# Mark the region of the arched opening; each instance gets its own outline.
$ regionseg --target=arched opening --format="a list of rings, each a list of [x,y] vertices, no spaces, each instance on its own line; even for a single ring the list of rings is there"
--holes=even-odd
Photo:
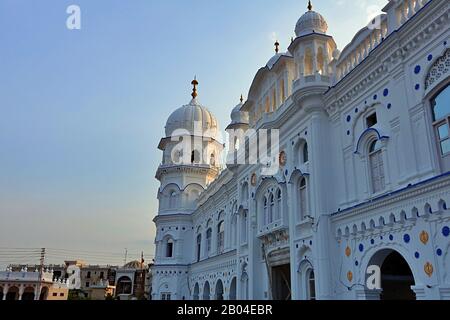
[[[383,159],[381,144],[381,140],[375,140],[370,144],[369,151],[369,165],[370,173],[372,188],[372,192],[375,193],[382,192],[385,188],[385,179]]]
[[[385,249],[376,253],[372,258],[368,266],[375,265],[380,267],[381,273],[380,277],[381,289],[381,294],[380,299],[385,300],[416,300],[415,292],[410,288],[415,285],[415,282],[413,274],[407,262],[400,253],[391,249]]]
[[[48,287],[43,287],[41,290],[41,291],[40,295],[39,300],[47,300],[49,290]]]
[[[212,240],[212,229],[210,228],[208,228],[206,232],[206,250],[207,256],[209,256],[211,252]]]
[[[4,297],[3,291],[4,289],[1,285],[0,288],[0,301],[2,301]]]
[[[439,152],[440,160],[442,166],[444,170],[448,170],[450,167],[450,85],[447,85],[444,89],[440,90],[431,100],[432,116],[433,125]]]
[[[169,238],[166,243],[166,257],[170,258],[173,257],[174,242],[173,239]]]
[[[225,226],[224,221],[220,221],[217,227],[217,253],[220,254],[224,252],[224,248]]]
[[[210,300],[210,286],[208,281],[206,281],[204,285],[203,294],[203,300]]]
[[[26,287],[22,295],[22,300],[29,301],[31,301],[35,299],[35,289],[32,287]]]
[[[236,300],[237,298],[237,282],[236,277],[234,277],[231,282],[230,286],[229,295],[229,300]]]
[[[197,282],[194,287],[193,300],[199,300],[199,285]]]
[[[216,284],[215,291],[215,300],[224,300],[223,293],[224,292],[223,285],[222,281],[219,279]]]
[[[305,142],[302,149],[302,159],[303,163],[307,163],[309,160],[308,146],[307,142]]]
[[[307,294],[308,300],[316,300],[315,281],[315,276],[314,271],[313,269],[309,269],[306,274],[307,276]]]
[[[18,300],[19,296],[19,288],[15,286],[14,286],[10,288],[9,289],[7,293],[6,298],[7,301],[11,301]]]
[[[308,202],[307,189],[306,178],[301,176],[298,185],[298,198],[299,206],[298,205],[299,212],[299,220],[300,222],[304,220],[308,215]]]
[[[201,258],[201,244],[202,238],[201,234],[198,234],[197,237],[197,246],[196,250],[197,258],[197,262],[199,262]]]
[[[247,300],[249,297],[249,280],[247,272],[244,271],[241,276],[241,291],[240,289],[241,295],[240,300]],[[245,267],[244,268],[245,270]]]
[[[122,276],[117,282],[116,289],[116,293],[117,295],[126,294],[131,294],[132,292],[132,282],[130,278],[125,276]]]
[[[306,76],[313,75],[313,57],[311,48],[306,48],[305,52],[304,67],[304,75]]]
[[[319,73],[323,75],[325,73],[324,70],[324,53],[322,47],[319,47],[317,53],[317,68]]]

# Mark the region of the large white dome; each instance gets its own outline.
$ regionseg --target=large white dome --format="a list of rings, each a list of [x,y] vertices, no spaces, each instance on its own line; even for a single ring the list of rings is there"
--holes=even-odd
[[[217,120],[213,114],[205,107],[200,105],[194,97],[190,103],[175,110],[169,117],[166,123],[165,132],[167,137],[177,134],[177,130],[183,130],[189,132],[189,134],[194,135],[210,137],[216,139],[218,135],[219,129]],[[178,132],[178,134],[183,134],[182,132]]]
[[[314,11],[310,10],[302,15],[298,21],[295,28],[295,32],[297,37],[298,37],[313,33],[317,33],[326,34],[328,27],[327,23],[324,17],[320,14]]]

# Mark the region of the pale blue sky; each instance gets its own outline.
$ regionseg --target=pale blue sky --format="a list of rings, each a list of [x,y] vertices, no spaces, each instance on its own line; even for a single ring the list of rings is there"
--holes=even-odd
[[[152,220],[157,210],[156,194],[158,185],[154,175],[161,158],[157,145],[164,132],[165,121],[173,110],[189,101],[191,88],[190,83],[195,73],[199,81],[199,100],[216,115],[223,129],[228,124],[230,109],[236,105],[242,92],[245,96],[256,72],[273,54],[274,37],[278,38],[284,51],[289,43],[297,20],[306,10],[307,1],[301,0],[22,0],[0,0],[0,247],[45,247],[120,253],[128,248],[132,259],[143,249],[147,256],[153,253],[154,226]],[[373,5],[383,8],[387,0],[314,0],[314,8],[328,20],[329,30],[341,50],[368,20],[367,12]],[[70,32],[66,27],[66,8],[71,4],[80,5],[82,12],[82,30]],[[106,262],[91,256],[88,262]],[[54,256],[52,262],[62,262],[63,258]]]

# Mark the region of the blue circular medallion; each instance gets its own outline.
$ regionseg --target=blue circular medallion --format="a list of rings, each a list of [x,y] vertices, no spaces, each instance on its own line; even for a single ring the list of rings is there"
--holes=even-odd
[[[348,129],[347,133],[348,137],[350,135],[350,131]]]
[[[311,245],[313,244],[312,240],[308,243]]]
[[[448,237],[450,234],[450,228],[448,226],[444,226],[446,227],[443,227],[442,232],[442,234],[446,237]]]
[[[389,92],[390,91],[386,88],[385,90],[384,88],[383,95],[384,97],[388,96]]]
[[[417,74],[419,74],[421,70],[421,69],[420,65],[417,65],[414,69],[414,73]]]
[[[374,239],[370,239],[372,240],[370,241],[372,245],[376,242],[375,241]]]
[[[415,88],[416,91],[420,89],[420,85],[418,83],[417,85],[416,83]]]
[[[394,239],[393,235],[389,235],[389,240],[393,241],[392,240]]]
[[[363,244],[359,244],[359,251],[362,252],[364,251],[364,247]]]
[[[393,104],[389,103],[388,102],[387,109],[391,109],[392,105]]]
[[[359,109],[357,108],[355,108],[354,112],[357,113],[359,112]]]
[[[429,54],[427,58],[429,62],[430,61],[433,59],[433,55],[431,54]]]
[[[405,243],[409,243],[410,241],[410,235],[409,234],[405,234],[403,238]]]
[[[359,262],[357,261],[355,261],[355,266],[358,266],[359,264]]]
[[[439,249],[441,248],[437,249],[436,253],[438,256],[442,256],[442,252],[443,253],[441,249]]]
[[[419,252],[415,252],[415,253],[414,255],[417,260],[418,258],[419,260],[420,256]]]
[[[348,123],[349,122],[351,121],[351,117],[349,114],[346,119]]]
[[[373,100],[377,100],[378,96],[376,94],[373,96]]]

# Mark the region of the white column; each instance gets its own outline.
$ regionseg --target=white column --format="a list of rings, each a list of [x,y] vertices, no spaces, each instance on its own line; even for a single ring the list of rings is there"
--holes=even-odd
[[[5,284],[3,288],[3,300],[6,300],[7,292],[8,294],[9,285],[7,284]]]

